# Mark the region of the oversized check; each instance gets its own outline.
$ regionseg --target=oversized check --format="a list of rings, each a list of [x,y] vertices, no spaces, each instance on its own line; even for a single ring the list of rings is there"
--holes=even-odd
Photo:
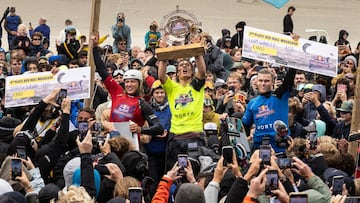
[[[302,70],[333,77],[337,76],[338,58],[338,48],[335,46],[325,44],[300,38],[299,40],[293,40],[290,36],[272,32],[256,28],[245,26],[244,33],[242,55],[244,57],[251,58],[257,60],[280,64],[289,67]]]
[[[72,100],[77,99],[85,99],[90,97],[90,67],[83,67],[74,69],[62,70],[54,75],[50,72],[45,72],[24,74],[15,76],[9,76],[6,78],[5,99],[5,108],[13,107],[31,105],[36,105],[45,97],[55,89],[58,88],[62,88],[67,89],[69,98]]]

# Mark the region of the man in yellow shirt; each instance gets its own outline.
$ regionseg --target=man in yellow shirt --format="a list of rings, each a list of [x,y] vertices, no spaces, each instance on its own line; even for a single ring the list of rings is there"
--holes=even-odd
[[[195,68],[190,61],[186,59],[182,59],[178,61],[177,74],[178,82],[171,80],[166,74],[167,61],[159,61],[158,76],[168,97],[169,104],[172,115],[170,133],[168,144],[167,163],[167,168],[171,168],[177,159],[177,154],[184,153],[186,154],[189,149],[195,149],[199,146],[205,145],[203,130],[203,112],[204,90],[206,68],[203,55],[195,57],[196,61],[197,72],[195,75]]]

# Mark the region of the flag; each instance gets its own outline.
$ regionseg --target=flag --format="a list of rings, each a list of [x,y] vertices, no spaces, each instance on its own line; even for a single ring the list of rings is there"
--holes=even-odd
[[[279,9],[285,5],[289,0],[262,0],[265,2],[270,4]]]

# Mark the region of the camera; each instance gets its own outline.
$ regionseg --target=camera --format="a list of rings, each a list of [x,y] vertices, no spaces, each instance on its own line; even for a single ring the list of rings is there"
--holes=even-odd
[[[289,139],[287,135],[285,136],[281,136],[277,135],[276,137],[275,135],[275,142],[277,147],[282,148],[287,148],[289,146],[288,141]]]
[[[288,141],[289,137],[288,136],[288,129],[286,123],[280,120],[276,120],[273,125],[275,130],[276,134],[275,138],[274,138],[276,146],[280,148],[287,148],[289,146]]]
[[[229,86],[228,91],[232,96],[235,94],[235,87],[233,86]]]

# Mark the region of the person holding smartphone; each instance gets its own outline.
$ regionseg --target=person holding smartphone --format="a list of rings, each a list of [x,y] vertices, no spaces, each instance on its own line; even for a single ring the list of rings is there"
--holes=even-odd
[[[154,203],[161,203],[168,202],[170,194],[170,188],[174,182],[175,181],[184,177],[184,176],[181,175],[180,171],[181,167],[177,161],[170,170],[163,176],[158,185],[157,188],[156,192],[151,202]],[[186,179],[188,183],[194,184],[198,184],[194,176],[192,166],[190,161],[188,159],[187,163],[188,167],[184,168],[186,175]]]
[[[36,141],[34,130],[36,125],[42,114],[49,105],[60,106],[56,103],[56,99],[61,89],[57,89],[53,91],[43,99],[40,102],[35,108],[35,109],[30,115],[10,145],[8,152],[8,155],[12,155],[16,153],[16,146],[24,146],[27,155],[30,159],[34,161],[39,168],[43,179],[46,183],[48,180],[49,174],[57,162],[60,157],[67,149],[69,129],[70,99],[66,98],[62,101],[61,108],[62,112],[60,126],[59,130],[56,134],[56,130],[51,130],[51,129],[46,132],[44,138],[43,136],[38,144],[37,139]]]

